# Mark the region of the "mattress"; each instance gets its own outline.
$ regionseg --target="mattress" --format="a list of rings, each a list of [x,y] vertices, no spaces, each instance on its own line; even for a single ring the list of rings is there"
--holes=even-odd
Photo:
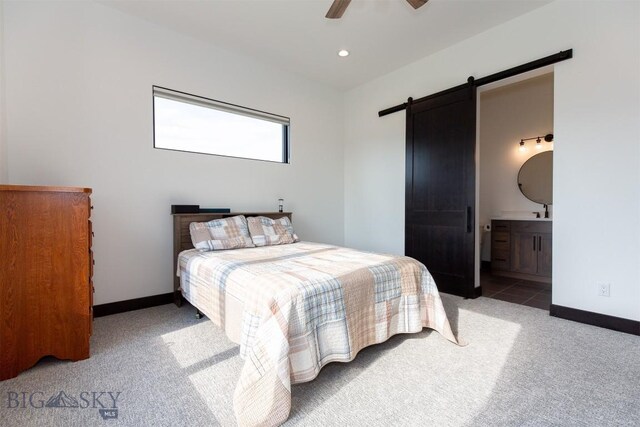
[[[291,384],[313,380],[327,362],[349,362],[364,347],[385,341],[394,334],[419,332],[425,327],[433,329],[452,342],[457,344],[432,277],[423,264],[409,257],[372,253],[319,243],[299,242],[293,244],[211,252],[185,251],[178,256],[178,271],[183,296],[223,330],[231,340],[240,345],[240,354],[245,362],[234,396],[234,409],[239,425],[277,425],[287,420],[291,403]]]

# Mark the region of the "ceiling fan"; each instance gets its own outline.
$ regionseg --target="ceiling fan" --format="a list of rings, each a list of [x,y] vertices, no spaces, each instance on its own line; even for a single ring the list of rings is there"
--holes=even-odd
[[[349,4],[350,4],[351,0],[334,0],[332,4],[325,17],[331,19],[337,19],[341,18]],[[426,4],[428,0],[406,0],[415,10]]]

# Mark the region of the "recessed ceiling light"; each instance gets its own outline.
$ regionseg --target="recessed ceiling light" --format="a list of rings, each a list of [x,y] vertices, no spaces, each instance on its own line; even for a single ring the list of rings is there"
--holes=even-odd
[[[339,51],[338,54],[341,57],[345,57],[349,55],[349,51],[348,51],[344,49],[343,49]]]

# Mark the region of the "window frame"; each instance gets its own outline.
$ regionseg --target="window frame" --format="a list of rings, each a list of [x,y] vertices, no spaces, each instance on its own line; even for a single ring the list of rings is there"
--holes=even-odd
[[[226,102],[156,85],[152,85],[152,128],[153,148],[156,149],[189,153],[266,162],[282,164],[291,164],[290,141],[290,117],[285,116]],[[282,144],[281,160],[277,161],[252,157],[247,157],[187,150],[172,148],[160,147],[156,145],[156,96],[178,102],[182,102],[232,114],[241,115],[259,120],[265,120],[283,125],[282,138]]]

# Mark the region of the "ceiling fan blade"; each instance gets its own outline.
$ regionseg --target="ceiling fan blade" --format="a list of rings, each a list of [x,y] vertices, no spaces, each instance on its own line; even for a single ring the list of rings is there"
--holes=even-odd
[[[332,4],[325,17],[331,19],[336,19],[341,18],[349,4],[350,4],[351,0],[334,0]]]
[[[426,4],[428,0],[407,0],[408,3],[415,9],[417,9]]]

